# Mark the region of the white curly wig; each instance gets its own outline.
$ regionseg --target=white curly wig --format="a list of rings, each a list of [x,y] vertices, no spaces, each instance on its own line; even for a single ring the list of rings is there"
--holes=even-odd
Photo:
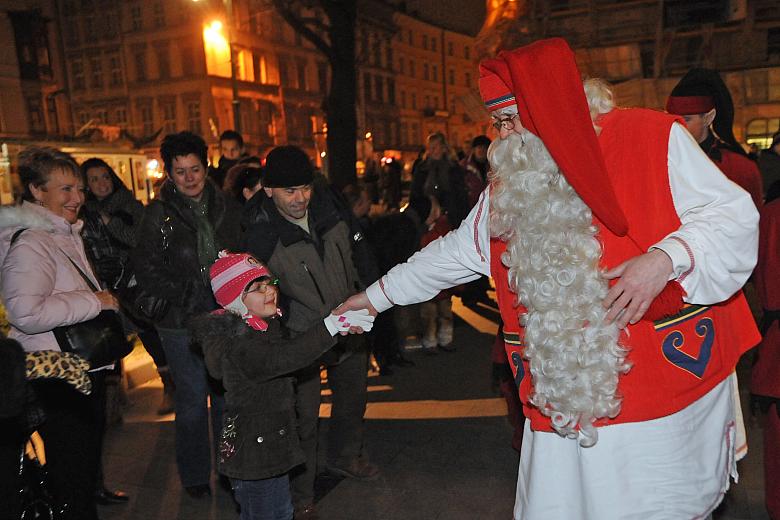
[[[501,261],[509,268],[509,285],[527,311],[519,320],[524,327],[525,357],[529,362],[533,385],[531,403],[551,419],[553,427],[560,435],[572,438],[579,436],[582,447],[594,446],[599,437],[593,422],[601,418],[613,418],[620,412],[621,398],[617,393],[619,375],[628,372],[627,350],[618,344],[619,331],[614,324],[606,325],[603,320],[606,313],[601,304],[608,290],[608,283],[601,275],[599,264],[602,251],[592,221],[592,213],[563,176],[541,140],[524,129],[521,136],[514,132],[505,139],[495,139],[489,149],[488,155],[492,170],[490,226],[492,236],[502,238],[508,245]],[[611,93],[605,83],[591,80],[585,83],[592,119],[613,108]]]

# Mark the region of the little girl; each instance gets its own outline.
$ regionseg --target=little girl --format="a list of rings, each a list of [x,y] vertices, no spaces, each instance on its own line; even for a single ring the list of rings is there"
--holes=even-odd
[[[222,251],[210,270],[211,284],[216,301],[224,309],[198,318],[191,325],[193,337],[203,350],[208,370],[213,377],[221,379],[226,390],[226,406],[223,428],[218,448],[219,472],[230,478],[237,502],[241,505],[241,520],[290,520],[294,516],[287,472],[306,460],[299,444],[294,407],[294,380],[290,373],[309,365],[335,344],[334,334],[347,332],[354,326],[366,331],[371,329],[374,318],[366,311],[348,312],[340,316],[330,315],[305,333],[291,339],[276,318],[281,314],[277,306],[278,291],[277,282],[267,268],[249,254],[233,254]]]

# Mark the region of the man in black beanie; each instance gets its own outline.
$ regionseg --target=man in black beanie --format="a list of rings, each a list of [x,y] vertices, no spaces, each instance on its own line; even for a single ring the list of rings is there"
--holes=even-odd
[[[756,163],[750,159],[733,134],[734,107],[730,93],[717,71],[703,68],[692,68],[673,89],[667,101],[666,108],[667,112],[682,116],[689,131],[710,158],[728,178],[748,192],[759,210],[763,204],[763,194],[761,177]]]
[[[247,204],[245,239],[246,250],[262,260],[279,279],[284,321],[293,334],[301,334],[351,295],[364,289],[353,258],[356,238],[324,185],[316,180],[311,162],[303,150],[294,146],[281,146],[271,150],[266,159],[263,187]],[[300,439],[308,462],[291,473],[291,488],[297,518],[312,518],[317,457],[317,428],[320,400],[320,365],[327,365],[329,386],[334,394],[328,442],[328,472],[341,477],[369,480],[378,477],[379,469],[367,461],[363,449],[363,418],[366,402],[367,352],[364,339],[361,335],[340,336],[337,345],[317,362],[297,374],[296,406]]]

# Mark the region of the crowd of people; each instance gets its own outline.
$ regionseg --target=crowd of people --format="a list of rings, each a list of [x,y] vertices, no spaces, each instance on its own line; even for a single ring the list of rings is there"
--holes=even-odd
[[[382,375],[412,364],[406,352],[417,349],[430,354],[454,351],[452,296],[458,293],[466,305],[488,302],[489,277],[493,279],[502,323],[493,354],[497,379],[516,429],[513,445],[520,453],[514,518],[706,518],[718,505],[745,450],[734,366],[743,354],[760,342],[751,390],[770,418],[765,432],[767,506],[773,518],[780,518],[778,371],[780,360],[776,271],[780,188],[780,131],[755,163],[734,138],[732,98],[716,71],[692,69],[671,93],[665,111],[615,108],[608,84],[582,79],[566,42],[552,38],[501,55],[480,65],[480,90],[498,138],[475,137],[467,155],[458,158],[441,132],[430,134],[405,190],[399,160],[385,157],[373,181],[336,189],[317,171],[303,149],[289,145],[275,147],[262,159],[248,154],[241,134],[229,130],[220,135],[220,160],[210,166],[205,140],[187,131],[164,136],[159,150],[167,177],[144,207],[105,161],[95,157],[81,163],[55,148],[29,147],[17,157],[23,202],[0,211],[0,287],[11,330],[0,350],[8,382],[17,381],[18,398],[4,386],[0,451],[2,502],[12,510],[26,505],[14,486],[21,448],[33,437],[31,452],[46,461],[53,504],[74,519],[98,519],[96,504],[128,501],[126,494],[105,487],[101,462],[106,403],[106,378],[122,368],[120,361],[95,367],[66,349],[59,331],[118,311],[126,334],[135,333],[154,361],[165,388],[158,413],[175,412],[175,448],[179,480],[188,497],[210,496],[215,453],[220,485],[233,492],[242,519],[315,519],[314,485],[319,470],[344,478],[373,481],[380,473],[364,443],[367,373],[372,355]],[[317,444],[323,366],[333,394],[327,446]],[[758,263],[754,279],[764,311],[762,340],[741,290]],[[26,364],[26,377],[16,378],[13,366]],[[317,468],[319,451],[325,451],[326,468]]]

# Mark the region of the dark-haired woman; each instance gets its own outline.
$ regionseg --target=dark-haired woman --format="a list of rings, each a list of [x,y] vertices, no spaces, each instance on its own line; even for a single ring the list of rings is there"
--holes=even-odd
[[[82,234],[86,249],[98,277],[105,287],[117,292],[121,302],[124,289],[134,282],[129,258],[131,250],[136,246],[141,222],[144,214],[144,208],[109,165],[101,158],[91,158],[82,163],[81,170],[87,188],[86,201],[81,213],[85,224]],[[156,413],[163,415],[173,412],[173,384],[159,337],[153,325],[135,317],[132,324],[138,329],[138,335],[147,351],[153,359],[164,386],[163,397]]]
[[[192,350],[187,323],[194,316],[217,309],[207,272],[221,249],[236,250],[239,242],[241,206],[207,179],[207,148],[203,139],[189,132],[167,135],[161,144],[160,151],[167,177],[157,196],[147,207],[139,235],[140,239],[132,258],[138,283],[149,292],[170,302],[170,309],[155,324],[159,333],[176,389],[174,399],[175,405],[176,455],[180,479],[188,494],[196,499],[210,493],[211,457],[209,438],[209,397],[211,401],[210,413],[214,431],[218,431],[222,424],[223,398],[208,378],[203,358]]]
[[[262,178],[262,170],[258,164],[246,163],[240,162],[229,169],[225,177],[223,188],[224,191],[229,194],[238,202],[243,205],[259,191],[262,187],[261,176]]]
[[[24,190],[22,206],[0,210],[0,291],[11,327],[9,337],[18,341],[26,351],[61,350],[52,330],[57,327],[79,323],[96,317],[101,310],[118,308],[118,302],[108,291],[93,292],[75,265],[97,286],[98,282],[91,269],[85,253],[80,233],[82,222],[77,218],[84,201],[84,184],[77,165],[71,156],[53,148],[28,147],[19,156],[19,173]],[[38,430],[46,446],[50,488],[56,500],[70,505],[71,518],[95,520],[97,516],[94,493],[98,459],[95,447],[97,440],[97,421],[94,410],[95,389],[91,396],[85,396],[56,380],[36,384],[36,394],[45,415],[45,421]]]

